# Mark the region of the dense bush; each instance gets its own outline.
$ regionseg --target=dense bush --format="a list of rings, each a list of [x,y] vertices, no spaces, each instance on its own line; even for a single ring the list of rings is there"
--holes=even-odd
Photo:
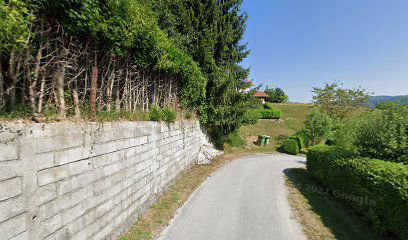
[[[281,148],[284,152],[289,154],[296,155],[305,147],[305,143],[306,141],[303,132],[298,132],[298,133],[286,139],[281,147]]]
[[[308,139],[306,134],[304,130],[300,130],[302,131],[298,131],[295,135],[295,136],[299,137],[302,142],[303,145],[302,146],[303,149],[304,147],[308,146]]]
[[[302,150],[305,146],[305,140],[303,136],[301,135],[296,134],[288,138],[292,139],[296,140],[296,141],[298,145],[299,150]]]
[[[306,137],[308,140],[308,144],[310,145],[314,145],[320,143],[323,139],[327,137],[330,132],[332,128],[332,119],[326,114],[319,111],[314,111],[313,113],[308,116],[304,122],[305,127],[304,128],[304,133]]]
[[[328,140],[330,141],[331,145],[335,145],[339,147],[351,150],[356,151],[356,139],[358,132],[362,125],[366,120],[368,116],[361,116],[357,117],[351,118],[341,122],[337,122],[333,123],[333,127],[332,131],[328,135]]]
[[[282,114],[282,113],[279,109],[275,108],[271,108],[273,109],[258,109],[253,111],[257,111],[260,115],[262,120],[263,119],[280,119]]]
[[[379,114],[371,114],[359,129],[356,135],[356,145],[360,153],[365,156],[387,160],[408,163],[408,107],[402,106],[397,106],[383,111]]]
[[[408,239],[408,168],[402,164],[373,159],[358,157],[350,151],[331,146],[318,145],[310,148],[307,154],[307,169],[317,180],[329,188],[333,194],[341,199],[366,217],[378,230],[391,233],[404,240]]]
[[[267,101],[264,105],[264,108],[267,109],[276,109],[273,105],[272,103],[268,102]]]
[[[153,106],[153,108],[152,106],[149,113],[149,117],[151,121],[155,121],[160,122],[163,118],[164,117],[163,114],[162,110],[158,107],[157,106]]]
[[[296,155],[298,154],[300,150],[298,140],[293,138],[288,138],[284,143],[283,147],[283,151],[286,153],[294,155]]]
[[[250,125],[254,124],[258,122],[258,120],[262,118],[262,115],[259,110],[253,109],[247,111],[244,117],[244,124],[246,125]]]
[[[245,140],[243,140],[242,136],[239,131],[235,132],[234,132],[227,135],[225,142],[226,145],[230,147],[241,147],[246,145]]]
[[[177,112],[174,110],[169,108],[165,108],[162,110],[163,120],[166,122],[171,123],[176,121],[177,117]]]

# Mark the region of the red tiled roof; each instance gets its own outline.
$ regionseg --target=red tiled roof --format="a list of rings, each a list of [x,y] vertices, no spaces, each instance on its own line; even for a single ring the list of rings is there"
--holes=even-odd
[[[260,91],[255,93],[251,96],[256,97],[263,98],[267,98],[270,96],[264,92]]]

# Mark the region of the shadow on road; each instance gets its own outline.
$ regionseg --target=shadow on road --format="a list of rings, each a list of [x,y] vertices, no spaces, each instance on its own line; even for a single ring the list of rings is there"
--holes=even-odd
[[[283,171],[288,178],[288,186],[290,194],[290,200],[291,204],[298,214],[300,221],[304,227],[305,233],[312,239],[329,239],[350,240],[355,240],[382,239],[374,233],[372,229],[365,224],[360,217],[355,214],[352,209],[346,207],[338,200],[331,195],[328,190],[312,179],[306,169],[300,168],[291,168]]]

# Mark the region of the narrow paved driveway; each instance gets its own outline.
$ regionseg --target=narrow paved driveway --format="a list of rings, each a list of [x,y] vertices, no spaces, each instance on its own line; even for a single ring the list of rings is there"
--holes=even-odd
[[[294,217],[287,200],[284,182],[284,169],[304,166],[305,157],[275,154],[273,155],[257,155],[243,158],[231,162],[214,173],[191,197],[159,239],[166,240],[263,240],[286,239],[291,240],[306,239]]]

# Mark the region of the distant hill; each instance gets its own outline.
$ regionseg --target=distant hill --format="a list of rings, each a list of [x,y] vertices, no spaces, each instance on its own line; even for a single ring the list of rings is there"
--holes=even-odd
[[[390,96],[380,95],[382,96],[370,96],[369,99],[369,104],[368,104],[370,108],[375,108],[379,103],[384,102],[401,102],[402,99],[407,98],[408,100],[408,95]]]

